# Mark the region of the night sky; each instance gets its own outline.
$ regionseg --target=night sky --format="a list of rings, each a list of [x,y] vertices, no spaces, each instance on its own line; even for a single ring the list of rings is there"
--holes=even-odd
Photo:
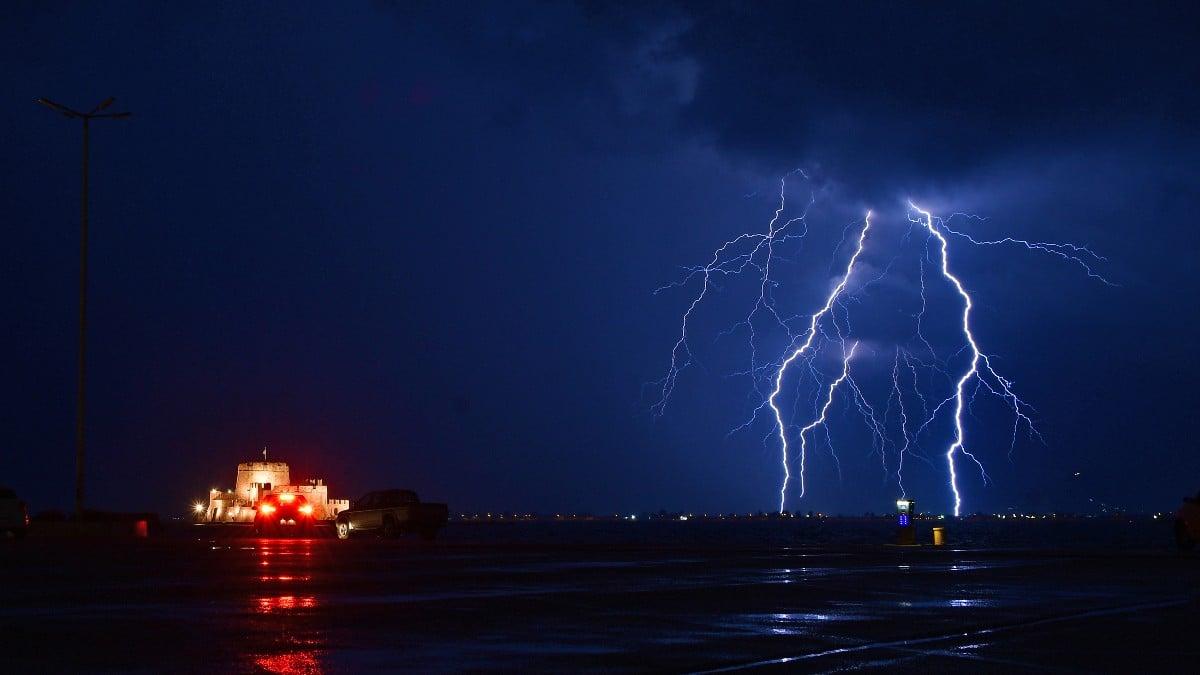
[[[209,3],[18,3],[0,9],[2,283],[0,483],[13,485],[35,511],[72,506],[80,126],[32,103],[38,95],[86,110],[111,94],[134,119],[95,122],[92,135],[89,504],[102,508],[177,511],[215,486],[230,487],[237,462],[257,457],[263,445],[292,465],[293,478],[321,476],[344,498],[378,487],[411,487],[455,510],[614,511],[775,509],[781,467],[766,424],[727,437],[752,409],[745,335],[718,338],[746,301],[736,284],[724,287],[696,325],[698,365],[685,371],[662,417],[652,415],[653,382],[664,374],[690,291],[655,292],[737,233],[763,230],[777,206],[780,177],[800,167],[813,179],[789,182],[796,204],[819,192],[804,247],[782,270],[779,302],[800,313],[819,305],[842,229],[870,207],[878,213],[879,242],[894,241],[906,229],[905,198],[943,213],[974,212],[976,234],[1085,243],[1110,259],[1101,267],[1112,288],[1053,258],[1021,250],[957,248],[956,269],[977,299],[977,335],[1037,413],[1045,446],[1021,438],[1008,459],[1010,416],[986,403],[967,424],[993,480],[964,479],[965,511],[1167,509],[1200,487],[1196,218],[1200,197],[1200,14],[1192,3],[688,3]],[[789,507],[849,513],[886,510],[898,494],[869,453],[869,437],[848,416],[831,437],[842,456],[841,480],[825,454],[812,459],[809,496]],[[944,468],[914,463],[910,491],[925,510],[948,510]],[[861,374],[868,396],[883,401],[874,376],[891,366],[891,349],[877,333]],[[866,327],[899,310],[877,298],[856,305]],[[924,436],[922,450],[936,454],[945,436]],[[959,311],[952,296],[937,296],[944,314]]]

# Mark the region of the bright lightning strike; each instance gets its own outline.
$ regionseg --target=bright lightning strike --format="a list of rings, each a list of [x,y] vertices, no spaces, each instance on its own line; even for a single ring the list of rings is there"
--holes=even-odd
[[[950,281],[963,301],[962,320],[962,329],[972,354],[969,367],[957,381],[955,389],[954,437],[945,454],[949,472],[949,484],[954,496],[954,515],[959,516],[961,507],[961,496],[958,489],[954,458],[955,453],[961,450],[965,453],[962,415],[964,404],[964,386],[972,378],[976,376],[981,355],[980,351],[970,327],[970,315],[973,304],[970,296],[964,288],[960,280],[949,271],[948,243],[945,237],[933,224],[932,215],[909,202],[910,207],[922,215],[923,219],[922,223],[930,233],[939,241],[941,254],[940,258],[942,275]]]
[[[961,318],[962,332],[971,354],[968,368],[956,381],[953,394],[938,405],[922,427],[928,426],[936,417],[941,408],[950,401],[954,402],[954,436],[945,453],[949,477],[949,484],[954,500],[954,516],[960,515],[962,498],[958,488],[955,455],[961,453],[977,465],[985,482],[989,480],[982,464],[975,455],[967,450],[962,416],[966,401],[965,386],[974,379],[991,393],[1005,400],[1013,410],[1014,417],[1012,441],[1014,445],[1019,425],[1024,422],[1032,435],[1042,438],[1025,409],[1032,409],[1012,390],[1012,382],[999,374],[992,365],[989,356],[981,351],[971,328],[970,320],[973,302],[960,279],[949,270],[949,242],[941,230],[963,237],[975,245],[991,245],[1006,243],[1020,243],[1032,250],[1050,251],[1080,264],[1090,276],[1112,285],[1108,280],[1097,274],[1080,258],[1062,251],[1085,252],[1099,260],[1104,259],[1079,245],[1030,242],[1009,237],[993,241],[979,241],[965,234],[949,229],[942,220],[936,220],[930,212],[922,209],[910,200],[909,207],[921,215],[911,221],[922,225],[939,243],[941,275],[950,282],[963,302]]]
[[[783,380],[789,366],[811,347],[817,333],[818,323],[830,311],[838,297],[846,287],[855,264],[862,253],[870,226],[871,213],[867,212],[858,240],[856,250],[847,263],[843,276],[830,292],[822,308],[812,315],[803,343],[794,349],[788,357],[783,360],[775,375],[773,389],[767,400],[767,404],[773,412],[781,448],[784,477],[780,492],[780,511],[784,511],[786,500],[786,492],[791,475],[789,464],[789,450],[786,431],[787,427],[777,403],[777,399],[783,389]],[[805,486],[802,480],[801,489],[801,498],[804,494]],[[801,475],[803,475],[803,465],[804,457],[801,456]],[[822,422],[824,417],[824,411],[828,406],[822,410]]]
[[[853,358],[858,346],[857,340],[844,355],[842,363],[842,370],[840,376],[830,383],[824,405],[820,409],[819,416],[799,431],[800,448],[799,477],[801,487],[801,498],[804,494],[805,484],[805,463],[807,447],[807,434],[817,427],[825,425],[828,412],[833,402],[834,395],[839,385],[849,378],[849,372],[850,362]],[[787,478],[791,476],[788,469],[786,440],[784,440],[784,460],[785,480],[780,492],[780,510],[783,511],[786,497]],[[781,438],[785,438],[784,434],[780,433]]]
[[[876,275],[849,289],[872,229],[872,213],[868,211],[858,230],[856,246],[818,310],[809,315],[791,316],[776,309],[773,261],[780,258],[779,246],[790,240],[804,240],[809,234],[808,214],[815,201],[815,191],[799,215],[787,217],[787,175],[780,182],[778,202],[764,232],[742,233],[717,247],[706,265],[686,268],[683,279],[658,289],[655,293],[701,281],[683,314],[666,376],[656,384],[660,398],[651,408],[661,415],[678,382],[679,374],[695,360],[689,334],[694,313],[721,279],[749,272],[756,275],[757,295],[747,315],[719,336],[726,336],[744,328],[749,334],[749,369],[733,374],[750,378],[757,402],[749,419],[729,433],[746,429],[758,421],[760,412],[769,408],[771,427],[763,441],[778,440],[783,478],[778,494],[780,511],[784,511],[795,464],[802,499],[807,493],[807,462],[812,434],[820,427],[840,475],[841,464],[832,442],[829,413],[837,392],[845,386],[848,405],[861,416],[872,436],[872,449],[879,452],[886,481],[894,480],[901,497],[907,496],[904,480],[905,458],[910,456],[935,466],[921,450],[922,436],[946,406],[953,406],[953,433],[942,451],[956,517],[961,513],[963,501],[958,464],[961,456],[973,461],[986,485],[990,480],[980,460],[968,449],[964,416],[981,390],[1000,398],[1012,412],[1010,457],[1023,424],[1032,438],[1042,440],[1032,418],[1033,408],[1015,394],[1012,383],[993,368],[991,357],[981,349],[972,325],[974,300],[950,263],[950,236],[977,246],[1013,245],[1055,256],[1082,268],[1087,276],[1115,286],[1095,268],[1106,259],[1084,246],[1067,243],[1040,242],[1008,236],[991,240],[975,238],[909,201],[909,227],[900,239],[901,250]],[[911,338],[896,344],[890,371],[890,389],[880,417],[850,369],[863,338],[851,323],[851,311],[871,289],[892,275],[914,230],[927,232],[927,241],[918,266],[920,308],[910,315],[915,325]],[[965,346],[947,358],[939,357],[923,331],[923,323],[932,308],[927,301],[926,265],[936,266],[961,301],[958,321]],[[795,371],[799,373],[799,383],[815,382],[810,420],[798,429],[790,425],[781,398]],[[786,347],[777,359],[759,362],[760,313],[786,336]],[[841,373],[826,383],[816,358],[829,345],[841,345]],[[949,361],[966,352],[970,357],[961,371],[952,376]],[[931,399],[921,390],[949,385],[951,393]],[[835,248],[834,265],[854,226],[849,224]],[[901,443],[891,439],[893,409],[898,413]],[[889,469],[888,451],[896,452],[894,470]],[[798,439],[799,449],[794,458],[789,439]],[[790,406],[795,414],[804,398],[798,396]],[[803,321],[803,331],[795,331],[791,323]],[[927,243],[936,241],[936,260]]]

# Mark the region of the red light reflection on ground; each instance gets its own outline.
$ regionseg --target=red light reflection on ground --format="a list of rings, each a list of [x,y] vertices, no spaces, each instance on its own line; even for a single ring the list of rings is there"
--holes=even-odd
[[[258,598],[256,609],[258,613],[271,613],[279,611],[284,611],[300,609],[311,609],[317,606],[316,598],[312,596],[301,596],[285,595],[279,596]]]
[[[256,657],[254,661],[255,666],[263,671],[285,675],[303,675],[318,674],[323,672],[314,651],[300,651],[285,654],[267,655]]]

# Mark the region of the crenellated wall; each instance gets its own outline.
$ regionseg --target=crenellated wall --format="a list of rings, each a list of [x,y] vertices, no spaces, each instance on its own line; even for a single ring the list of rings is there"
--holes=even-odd
[[[260,461],[239,463],[236,482],[234,490],[238,497],[255,503],[262,494],[277,486],[290,485],[290,479],[289,467],[286,462]]]
[[[320,478],[297,485],[291,484],[289,468],[287,462],[267,461],[251,461],[238,464],[235,487],[232,491],[214,490],[210,492],[208,509],[198,513],[198,517],[208,522],[250,522],[254,520],[256,505],[263,496],[270,493],[291,493],[303,495],[314,508],[313,517],[319,520],[331,520],[341,511],[349,508],[349,500],[328,499],[328,488]]]

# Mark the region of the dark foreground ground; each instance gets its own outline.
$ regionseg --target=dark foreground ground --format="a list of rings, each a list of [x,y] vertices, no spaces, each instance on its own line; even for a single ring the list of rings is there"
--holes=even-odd
[[[886,670],[909,671],[1196,672],[1200,665],[1200,558],[1176,554],[1164,545],[1101,544],[1097,532],[1045,526],[1029,535],[1035,546],[903,549],[865,543],[839,544],[835,526],[816,532],[770,523],[736,525],[559,523],[555,524],[454,524],[435,545],[412,540],[259,540],[234,531],[183,527],[158,539],[135,541],[30,539],[0,542],[0,672],[97,671],[317,672],[495,670],[510,671],[784,669],[791,671]],[[960,524],[960,541],[1007,540],[1002,536],[984,536]]]

